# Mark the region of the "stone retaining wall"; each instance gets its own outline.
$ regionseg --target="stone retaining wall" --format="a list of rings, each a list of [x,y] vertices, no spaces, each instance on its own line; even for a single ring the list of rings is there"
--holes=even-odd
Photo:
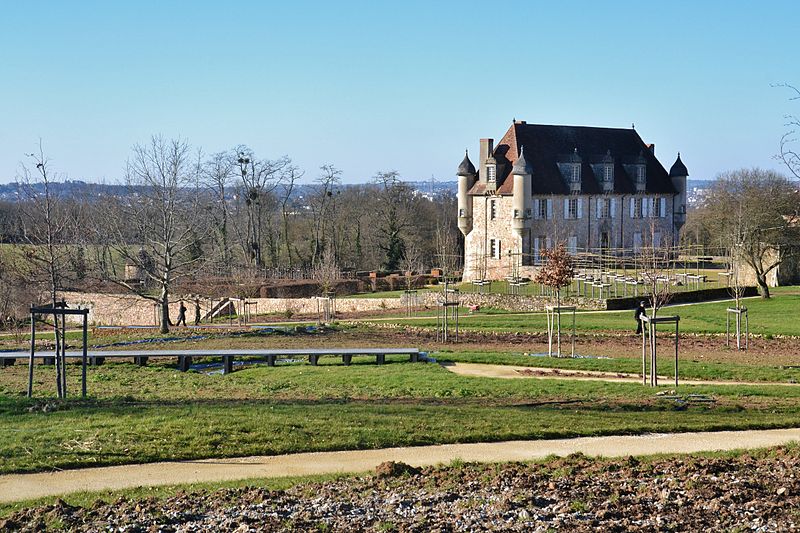
[[[81,307],[90,309],[88,321],[95,325],[155,325],[159,315],[155,313],[155,303],[134,295],[68,292],[63,295],[71,308]],[[318,310],[316,298],[253,298],[248,300],[257,304],[249,310],[254,314],[284,314],[288,317],[300,314],[316,314]],[[402,308],[405,304],[401,298],[341,298],[336,300],[336,308],[338,312],[360,312]],[[194,302],[188,298],[184,301],[187,308],[187,322],[191,323],[194,318]],[[170,315],[174,321],[178,316],[179,302],[170,304]],[[201,314],[207,313],[210,305],[210,300],[201,300]]]
[[[554,299],[550,297],[534,296],[518,296],[501,294],[460,293],[459,298],[460,305],[467,307],[472,306],[491,307],[516,312],[544,311],[546,306],[554,304]],[[561,306],[574,306],[580,309],[602,310],[606,309],[606,301],[581,297],[562,297]],[[420,305],[433,308],[437,306],[442,296],[438,293],[428,292],[419,296]]]

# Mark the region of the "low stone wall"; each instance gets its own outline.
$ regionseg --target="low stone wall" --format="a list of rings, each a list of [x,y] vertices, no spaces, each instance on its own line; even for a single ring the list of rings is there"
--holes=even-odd
[[[287,315],[304,314],[316,314],[318,310],[318,298],[255,298],[249,300],[257,303],[255,312],[262,314],[282,313]],[[335,303],[336,312],[360,312],[390,309],[397,309],[405,305],[401,298],[396,297],[392,298],[336,298]]]
[[[89,309],[89,323],[96,325],[155,325],[159,316],[156,311],[154,302],[137,296],[124,294],[82,293],[71,292],[63,294],[69,306],[73,308],[80,307]],[[251,298],[249,302],[255,302],[256,306],[249,308],[252,314],[285,314],[287,317],[300,314],[316,314],[318,310],[316,298]],[[337,312],[360,312],[402,308],[405,304],[401,298],[340,298],[335,300]],[[187,310],[187,322],[191,323],[194,318],[194,301],[188,298],[184,300]],[[173,321],[177,318],[180,302],[170,303],[170,315]],[[204,316],[209,311],[210,300],[201,300],[201,312]]]
[[[515,312],[545,311],[546,306],[555,304],[553,297],[531,296],[520,296],[499,294],[460,293],[459,298],[461,305],[467,307],[471,306],[490,307]],[[601,310],[606,309],[606,301],[581,297],[565,297],[561,299],[561,306],[574,306],[580,309]],[[430,292],[422,294],[419,298],[420,305],[433,308],[437,306],[442,295]]]

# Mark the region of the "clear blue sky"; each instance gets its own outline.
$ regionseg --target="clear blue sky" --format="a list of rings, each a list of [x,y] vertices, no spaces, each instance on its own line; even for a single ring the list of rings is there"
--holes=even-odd
[[[300,1],[288,2],[60,1],[20,2],[5,0],[0,15],[0,182],[13,181],[23,158],[42,139],[54,168],[73,179],[118,180],[132,145],[156,133],[184,137],[208,153],[247,143],[263,158],[287,154],[313,178],[321,164],[331,163],[343,170],[345,182],[366,181],[378,170],[398,170],[405,179],[452,179],[465,147],[476,154],[479,137],[501,137],[514,117],[536,123],[635,127],[645,141],[656,143],[657,155],[668,168],[680,150],[693,179],[713,178],[720,171],[747,166],[780,168],[774,160],[786,113],[800,114],[800,102],[789,102],[789,92],[769,86],[784,81],[800,85],[800,42],[796,26],[800,12],[797,2],[590,2]]]

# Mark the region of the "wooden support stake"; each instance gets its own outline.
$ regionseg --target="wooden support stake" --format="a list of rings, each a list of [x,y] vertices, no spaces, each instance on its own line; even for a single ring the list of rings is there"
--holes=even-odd
[[[34,358],[35,348],[36,326],[35,328],[36,320],[35,313],[31,313],[31,325],[30,354],[29,359],[28,378],[28,382],[27,397],[32,397],[33,375]]]
[[[87,397],[87,382],[88,336],[88,313],[83,315],[82,356],[82,397]]]

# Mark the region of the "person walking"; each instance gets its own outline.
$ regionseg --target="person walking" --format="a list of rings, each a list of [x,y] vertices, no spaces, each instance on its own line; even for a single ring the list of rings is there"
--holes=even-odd
[[[194,317],[194,325],[197,326],[200,324],[201,318],[200,302],[199,298],[196,298],[194,304],[195,302]]]
[[[176,327],[177,326],[181,325],[186,326],[186,313],[187,309],[185,306],[183,301],[181,301],[180,304],[179,311],[176,323]]]
[[[636,323],[636,334],[642,334],[642,324],[641,317],[643,316],[647,317],[645,303],[644,301],[640,301],[638,306],[635,311],[634,316]]]

